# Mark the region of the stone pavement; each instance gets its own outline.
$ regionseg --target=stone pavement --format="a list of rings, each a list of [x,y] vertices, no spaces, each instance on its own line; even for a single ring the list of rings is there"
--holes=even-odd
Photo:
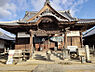
[[[37,68],[37,65],[8,65],[4,66],[0,66],[0,71],[31,71],[35,69],[36,66]]]
[[[53,64],[50,64],[46,65],[38,65],[33,72],[66,72],[70,71],[74,72],[75,69],[77,72],[85,71],[86,72],[92,71],[95,72],[95,65],[67,65]]]
[[[16,65],[4,65],[0,64],[0,72],[5,71],[5,72],[8,71],[13,71],[11,72],[15,71],[19,71],[17,72],[22,71],[24,71],[33,72],[31,71],[36,72],[95,72],[95,63],[91,64],[81,64],[80,61],[76,61],[72,60],[68,61],[65,61],[59,58],[52,54],[51,57],[52,57],[51,60],[53,61],[47,61],[46,53],[44,52],[35,52],[33,56],[34,57],[29,60],[24,62],[21,62]],[[93,60],[94,62],[95,57]]]
[[[69,70],[73,72],[76,70],[78,71],[76,72],[81,72],[81,70],[84,72],[89,72],[90,71],[95,72],[95,64],[76,64],[68,65],[54,64],[44,64],[40,65],[15,65],[11,66],[13,65],[0,66],[0,71],[27,71],[40,72],[68,72]],[[83,71],[84,70],[86,71]]]

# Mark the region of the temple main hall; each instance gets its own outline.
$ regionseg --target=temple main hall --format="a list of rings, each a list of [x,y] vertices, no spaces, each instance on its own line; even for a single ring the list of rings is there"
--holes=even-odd
[[[19,50],[30,50],[31,53],[34,50],[39,51],[43,51],[49,49],[55,50],[54,49],[55,47],[57,50],[61,50],[63,48],[68,48],[68,46],[75,46],[79,48],[82,48],[83,47],[82,32],[86,31],[88,29],[93,28],[91,27],[95,26],[95,19],[81,19],[72,17],[71,12],[70,14],[70,10],[66,10],[58,11],[54,9],[51,5],[49,0],[46,0],[46,1],[43,7],[40,11],[26,11],[24,18],[21,19],[16,21],[4,22],[0,22],[0,27],[10,32],[15,34],[16,36],[15,45],[15,49],[17,50],[21,49]]]

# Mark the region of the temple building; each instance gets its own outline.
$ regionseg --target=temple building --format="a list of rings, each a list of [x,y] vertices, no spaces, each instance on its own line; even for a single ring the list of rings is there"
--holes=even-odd
[[[2,53],[8,51],[6,50],[13,49],[14,45],[15,37],[11,37],[10,35],[6,34],[8,32],[1,29],[0,30],[0,53]]]
[[[30,50],[31,53],[33,49],[38,50],[46,50],[50,48],[52,48],[52,49],[56,47],[60,50],[60,49],[65,48],[67,48],[67,46],[77,46],[78,48],[82,48],[83,44],[82,37],[82,32],[87,30],[88,29],[89,29],[94,26],[95,26],[95,19],[80,19],[72,17],[72,16],[69,10],[63,11],[58,11],[51,7],[49,0],[46,0],[46,1],[43,7],[40,11],[26,11],[24,18],[21,19],[16,21],[6,22],[0,22],[0,27],[12,33],[16,34],[16,38],[15,49],[23,49],[21,50],[25,49]]]
[[[84,45],[89,45],[90,48],[94,48],[95,46],[95,26],[94,28],[87,32],[83,35],[83,39]]]

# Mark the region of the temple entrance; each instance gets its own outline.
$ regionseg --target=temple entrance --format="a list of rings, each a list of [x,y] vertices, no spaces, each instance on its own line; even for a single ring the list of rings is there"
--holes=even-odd
[[[31,50],[30,54],[33,50],[40,51],[47,51],[48,49],[55,50],[62,50],[64,45],[65,48],[67,45],[67,37],[65,31],[65,29],[63,29],[67,26],[64,26],[64,28],[60,28],[59,26],[58,19],[57,21],[56,17],[52,16],[45,16],[41,17],[38,21],[37,24],[36,28],[37,26],[36,30],[34,30],[30,29],[30,37],[31,35],[30,40],[30,49],[31,47],[30,51]],[[56,36],[57,34],[59,38],[61,35],[61,38],[63,33],[64,35],[64,40],[63,38],[61,39],[62,38],[58,39]]]
[[[55,47],[59,47],[55,44],[58,43],[50,39],[54,36],[49,37],[51,36],[39,36],[41,37],[37,36],[39,37],[34,37],[34,49],[37,51],[46,51],[48,49],[54,50]]]
[[[62,35],[58,34],[51,34],[47,36],[34,36],[33,39],[33,47],[35,51],[45,51],[49,49],[53,50],[52,51],[56,50],[60,50],[61,51],[64,45],[64,37]]]
[[[32,33],[30,34],[34,35],[33,40],[33,44],[34,50],[38,51],[42,51],[50,49],[54,50],[54,48],[60,49],[63,48],[63,43],[61,42],[63,42],[62,38],[60,42],[54,40],[55,38],[55,34],[59,34],[60,35],[64,33],[61,31],[63,29],[59,28],[58,22],[56,18],[52,16],[43,16],[40,20],[39,18],[37,30],[31,30]]]

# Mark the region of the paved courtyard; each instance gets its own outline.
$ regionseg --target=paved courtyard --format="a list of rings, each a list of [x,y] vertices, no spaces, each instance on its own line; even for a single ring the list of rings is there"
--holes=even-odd
[[[77,60],[73,60],[65,61],[61,59],[60,58],[55,56],[56,55],[53,55],[52,53],[51,58],[52,56],[51,61],[48,61],[46,55],[46,53],[44,52],[35,52],[33,56],[30,60],[20,62],[15,65],[14,64],[12,65],[7,65],[5,64],[6,60],[0,59],[0,72],[95,72],[95,58],[90,58],[92,59],[92,63],[89,63],[81,64],[81,62]]]
[[[54,64],[41,64],[37,65],[10,65],[4,66],[0,66],[0,72],[8,72],[6,71],[10,72],[8,71],[13,72],[17,71],[20,72],[24,72],[22,71],[29,72],[95,72],[95,65],[93,64],[84,64],[86,65],[80,64],[76,64],[68,65]]]

